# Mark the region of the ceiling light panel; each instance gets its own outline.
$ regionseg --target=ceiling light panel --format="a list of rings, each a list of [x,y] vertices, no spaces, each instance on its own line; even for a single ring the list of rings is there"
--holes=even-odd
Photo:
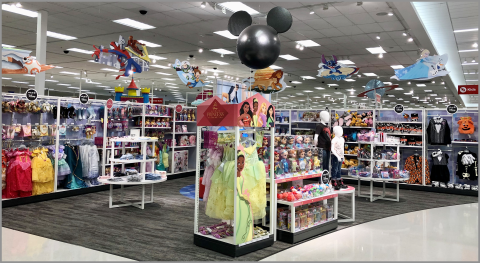
[[[113,22],[127,26],[141,30],[154,29],[155,27],[138,21],[127,18],[125,18],[123,19],[113,20]]]
[[[288,54],[284,55],[282,55],[278,56],[286,60],[299,60],[299,58],[293,56]]]
[[[232,35],[228,30],[224,30],[222,31],[215,31],[214,33],[227,38],[232,39],[236,39],[239,37]]]
[[[85,50],[77,48],[71,48],[67,49],[67,50],[80,53],[87,54],[91,54],[95,53],[93,51]]]
[[[401,69],[405,67],[401,65],[400,65],[391,65],[390,67],[393,69]]]
[[[336,62],[341,63],[346,65],[350,64],[354,64],[356,63],[350,60],[339,60]]]
[[[157,47],[162,47],[162,45],[153,43],[148,41],[142,40],[138,40],[138,42],[139,42],[146,45],[148,47],[156,48]]]
[[[378,76],[374,73],[363,73],[363,75],[368,76]]]
[[[388,53],[381,47],[374,47],[370,48],[366,48],[368,52],[369,51],[372,54],[379,54]]]
[[[208,62],[220,65],[229,65],[229,63],[224,62],[216,60],[212,60],[208,61]]]
[[[209,51],[215,52],[221,54],[235,54],[234,52],[221,48],[217,49],[212,49]]]
[[[245,11],[251,15],[256,15],[260,13],[256,10],[248,6],[241,2],[224,2],[218,4],[219,6],[224,7],[228,10],[234,13],[238,11]]]
[[[311,40],[303,40],[301,41],[296,41],[296,43],[301,45],[305,47],[310,47],[319,46],[321,45]]]
[[[21,8],[8,4],[2,4],[2,10],[18,14],[30,17],[37,17],[38,15],[38,13],[37,12]]]
[[[65,40],[73,40],[78,38],[75,37],[62,34],[49,31],[47,31],[47,36],[49,37]]]

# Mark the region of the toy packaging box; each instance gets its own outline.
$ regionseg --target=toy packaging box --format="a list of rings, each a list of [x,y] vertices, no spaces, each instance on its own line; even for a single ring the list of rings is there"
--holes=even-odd
[[[181,151],[175,151],[174,155],[173,156],[173,159],[175,166],[174,172],[178,172],[187,171],[188,169],[188,150],[183,150]],[[172,156],[172,155],[168,155],[171,156]]]

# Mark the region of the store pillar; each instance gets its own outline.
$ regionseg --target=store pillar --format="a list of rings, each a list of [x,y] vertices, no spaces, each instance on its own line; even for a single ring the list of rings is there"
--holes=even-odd
[[[47,63],[46,56],[47,24],[48,20],[48,12],[44,11],[38,11],[37,22],[37,28],[36,51],[36,60],[43,63]],[[36,74],[35,79],[35,88],[40,95],[45,95],[45,72],[41,72]]]

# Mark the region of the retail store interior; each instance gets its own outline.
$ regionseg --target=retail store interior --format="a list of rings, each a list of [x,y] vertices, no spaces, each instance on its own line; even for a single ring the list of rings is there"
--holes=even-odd
[[[132,1],[128,2],[3,2],[1,16],[2,64],[1,92],[2,96],[2,261],[420,261],[478,261],[478,153],[479,149],[478,52],[479,3],[458,1],[440,2],[374,2],[352,1],[318,2],[228,2]]]

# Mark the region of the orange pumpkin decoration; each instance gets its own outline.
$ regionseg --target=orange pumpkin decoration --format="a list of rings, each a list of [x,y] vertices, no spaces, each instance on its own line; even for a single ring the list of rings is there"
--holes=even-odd
[[[473,134],[475,129],[474,126],[474,124],[471,117],[461,117],[461,119],[456,123],[459,125],[458,129],[460,134]]]

